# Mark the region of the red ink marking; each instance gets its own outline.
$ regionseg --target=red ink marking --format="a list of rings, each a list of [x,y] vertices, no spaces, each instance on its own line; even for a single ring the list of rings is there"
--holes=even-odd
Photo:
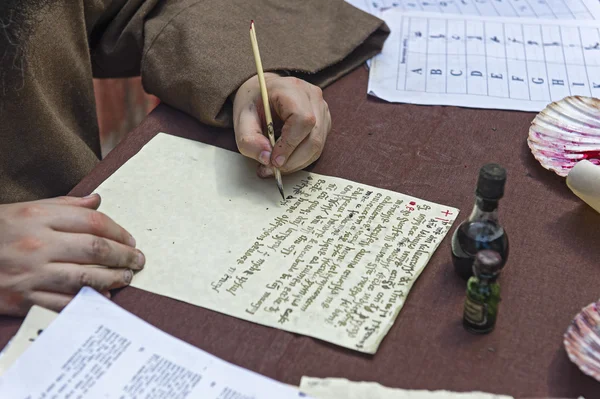
[[[443,221],[445,222],[449,222],[449,220],[447,219],[437,217],[434,219]]]
[[[444,216],[448,216],[454,214],[448,210],[440,212],[446,215]]]
[[[600,159],[600,150],[596,151],[587,151],[582,153],[583,157],[583,159]]]
[[[412,201],[408,204],[412,206],[416,205],[416,202]]]

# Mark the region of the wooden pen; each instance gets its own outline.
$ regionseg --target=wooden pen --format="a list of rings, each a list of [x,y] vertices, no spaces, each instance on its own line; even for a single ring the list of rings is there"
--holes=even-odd
[[[250,29],[250,35],[256,66],[264,108],[266,122],[268,135],[272,148],[275,146],[275,139],[274,128],[269,101],[260,54],[253,20],[252,19]],[[283,200],[285,200],[280,169],[274,166],[272,168],[278,188]]]

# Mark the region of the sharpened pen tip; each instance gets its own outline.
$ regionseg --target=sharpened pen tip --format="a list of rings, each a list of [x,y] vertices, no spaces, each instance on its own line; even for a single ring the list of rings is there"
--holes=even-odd
[[[277,187],[279,190],[279,194],[281,194],[281,199],[282,197],[285,202],[285,194],[283,194],[283,184],[281,184],[281,180],[277,179]]]

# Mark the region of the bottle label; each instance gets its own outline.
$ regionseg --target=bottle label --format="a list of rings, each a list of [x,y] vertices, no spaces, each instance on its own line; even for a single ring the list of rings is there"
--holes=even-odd
[[[467,296],[464,307],[464,316],[465,320],[474,325],[482,326],[487,323],[487,308],[486,304],[474,301],[468,296]]]

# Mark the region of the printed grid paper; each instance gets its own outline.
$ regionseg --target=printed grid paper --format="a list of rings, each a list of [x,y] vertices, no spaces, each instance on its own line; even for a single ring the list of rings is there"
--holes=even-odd
[[[406,13],[394,9],[381,13],[392,32],[381,54],[372,59],[368,93],[389,101],[425,104],[456,105],[469,107],[540,111],[549,103],[571,95],[600,96],[600,30],[594,21],[550,21],[453,16],[436,14]]]
[[[397,1],[387,0],[346,0],[351,4],[364,11],[378,16],[381,11],[390,8],[397,8],[403,11],[482,16],[491,16],[571,20],[600,19],[600,2],[596,0],[401,0]]]

